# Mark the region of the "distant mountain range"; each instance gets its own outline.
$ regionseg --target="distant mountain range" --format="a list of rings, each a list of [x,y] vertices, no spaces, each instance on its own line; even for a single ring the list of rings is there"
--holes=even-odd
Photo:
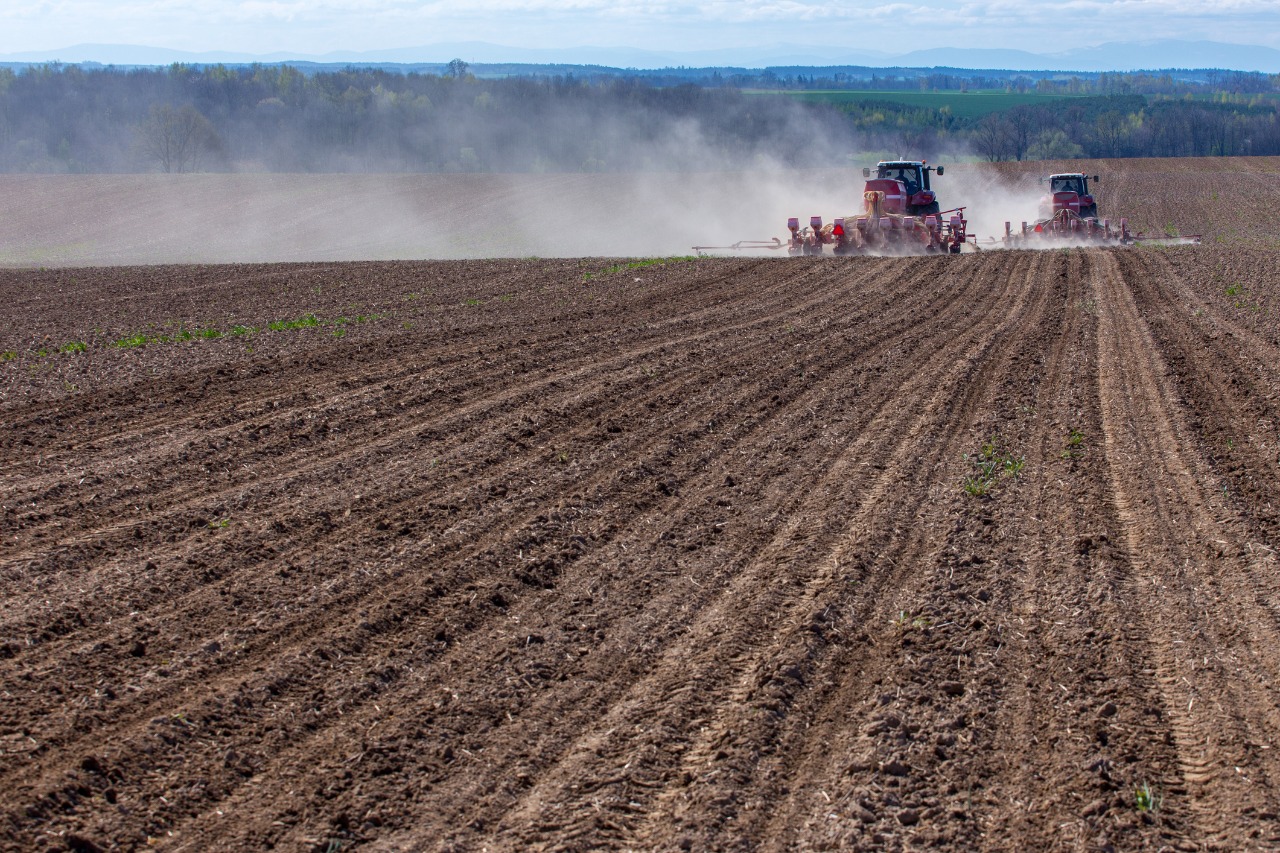
[[[743,68],[843,66],[990,69],[1021,71],[1073,71],[1088,72],[1172,69],[1216,69],[1280,73],[1280,50],[1259,46],[1200,41],[1161,40],[1105,44],[1055,53],[1037,53],[1010,49],[940,48],[897,54],[843,49],[838,47],[781,44],[765,47],[686,51],[653,51],[626,47],[520,48],[477,42],[439,43],[415,47],[359,52],[334,52],[321,55],[278,53],[259,55],[226,51],[190,52],[135,45],[83,44],[60,49],[0,55],[0,63],[94,63],[131,66],[166,65],[173,63],[210,64],[278,63],[286,61],[363,64],[440,64],[455,58],[478,64],[498,63],[592,65],[616,68],[733,67]]]

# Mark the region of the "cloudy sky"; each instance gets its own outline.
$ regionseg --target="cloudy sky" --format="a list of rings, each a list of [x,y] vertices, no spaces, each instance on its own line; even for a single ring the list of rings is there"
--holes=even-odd
[[[0,0],[0,54],[55,49],[83,43],[144,45],[182,50],[321,55],[335,51],[367,51],[448,42],[478,41],[529,48],[566,48],[582,46],[624,46],[669,51],[754,47],[784,43],[875,50],[893,54],[934,47],[1014,48],[1045,53],[1118,41],[1153,39],[1209,40],[1280,48],[1280,2],[1276,0],[1217,0],[1212,4],[1183,0],[959,0],[953,4],[843,0],[769,0],[681,2],[677,0],[483,0],[193,0]]]

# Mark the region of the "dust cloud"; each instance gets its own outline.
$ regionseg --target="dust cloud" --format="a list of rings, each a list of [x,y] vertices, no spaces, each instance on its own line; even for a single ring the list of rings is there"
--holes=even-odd
[[[194,175],[0,176],[0,265],[35,266],[487,258],[497,257],[662,256],[691,253],[693,246],[726,246],[738,241],[786,238],[786,218],[819,215],[826,221],[861,211],[861,163],[838,169],[796,170],[762,162],[756,169],[730,172],[600,174]],[[966,204],[971,233],[987,239],[1003,234],[1003,220],[1034,219],[1038,189],[1019,194],[977,171],[953,167],[934,183],[944,209]]]
[[[750,168],[716,171],[717,151],[702,139],[695,122],[674,129],[662,142],[624,153],[646,167],[629,172],[522,174],[362,173],[358,174],[0,175],[0,266],[80,266],[174,263],[286,262],[517,257],[658,256],[689,254],[694,246],[726,246],[742,240],[764,241],[787,237],[786,218],[819,215],[826,221],[862,210],[862,169],[887,155],[855,152],[849,141],[832,137],[827,127],[787,128],[788,138],[807,140],[806,159],[831,166],[799,170],[760,152]],[[994,169],[942,159],[946,175],[933,179],[943,210],[965,205],[970,231],[985,246],[999,245],[1006,221],[1034,220],[1042,188],[1034,178],[1001,175]],[[670,163],[670,172],[653,167]]]
[[[490,258],[497,257],[653,256],[691,253],[691,247],[785,236],[787,216],[848,214],[861,192],[861,176],[853,170],[781,171],[762,169],[750,172],[526,175],[212,175],[0,176],[0,264],[12,266]]]
[[[1019,231],[1022,222],[1033,223],[1037,220],[1040,200],[1044,194],[1043,187],[1036,178],[1027,176],[1005,177],[979,164],[958,164],[948,169],[943,178],[936,179],[935,187],[938,191],[943,209],[964,204],[969,233],[983,249],[1002,248],[1006,221],[1010,224],[1015,233]]]
[[[0,263],[7,266],[490,258],[497,257],[653,256],[691,253],[692,247],[785,236],[787,216],[848,215],[860,205],[862,159],[851,156],[851,142],[829,121],[810,121],[793,104],[771,132],[750,149],[728,152],[715,145],[697,118],[666,121],[637,137],[634,115],[603,121],[599,115],[559,115],[555,119],[573,124],[590,123],[598,171],[547,173],[406,173],[391,163],[361,163],[358,170],[334,174],[280,174],[255,171],[198,174],[0,175]],[[794,168],[817,163],[821,169]]]

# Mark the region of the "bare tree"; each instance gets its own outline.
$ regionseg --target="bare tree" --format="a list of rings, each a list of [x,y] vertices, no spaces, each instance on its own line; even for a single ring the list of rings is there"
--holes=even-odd
[[[1036,110],[1029,106],[1023,105],[1008,110],[1005,114],[1005,119],[1010,129],[1010,139],[1014,160],[1021,161],[1025,159],[1029,148],[1033,140],[1033,136],[1040,126],[1039,116]]]
[[[190,105],[186,105],[177,110],[167,105],[153,105],[148,117],[139,128],[139,139],[144,153],[166,173],[179,173],[196,171],[205,157],[219,148],[220,141],[210,122]]]
[[[989,162],[1001,161],[1012,156],[1011,127],[998,113],[990,113],[982,118],[973,130],[973,143],[978,153]]]
[[[1093,156],[1110,157],[1121,157],[1128,135],[1128,124],[1127,117],[1119,111],[1112,110],[1100,114],[1095,121],[1093,129],[1094,133],[1095,148],[1092,152]]]

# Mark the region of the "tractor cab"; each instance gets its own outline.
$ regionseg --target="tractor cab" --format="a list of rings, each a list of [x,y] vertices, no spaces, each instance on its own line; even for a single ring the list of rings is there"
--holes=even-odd
[[[1097,204],[1089,189],[1090,176],[1080,173],[1065,173],[1048,176],[1049,194],[1041,201],[1041,217],[1047,220],[1065,209],[1082,218],[1097,218]],[[1093,176],[1093,182],[1099,181],[1099,176]]]
[[[936,170],[939,175],[943,175],[943,167],[930,167],[923,161],[880,161],[876,167],[874,179],[871,175],[871,169],[863,168],[863,174],[868,180],[864,191],[879,191],[884,193],[891,212],[913,215],[935,214],[939,212],[939,205],[930,185],[930,173]]]

